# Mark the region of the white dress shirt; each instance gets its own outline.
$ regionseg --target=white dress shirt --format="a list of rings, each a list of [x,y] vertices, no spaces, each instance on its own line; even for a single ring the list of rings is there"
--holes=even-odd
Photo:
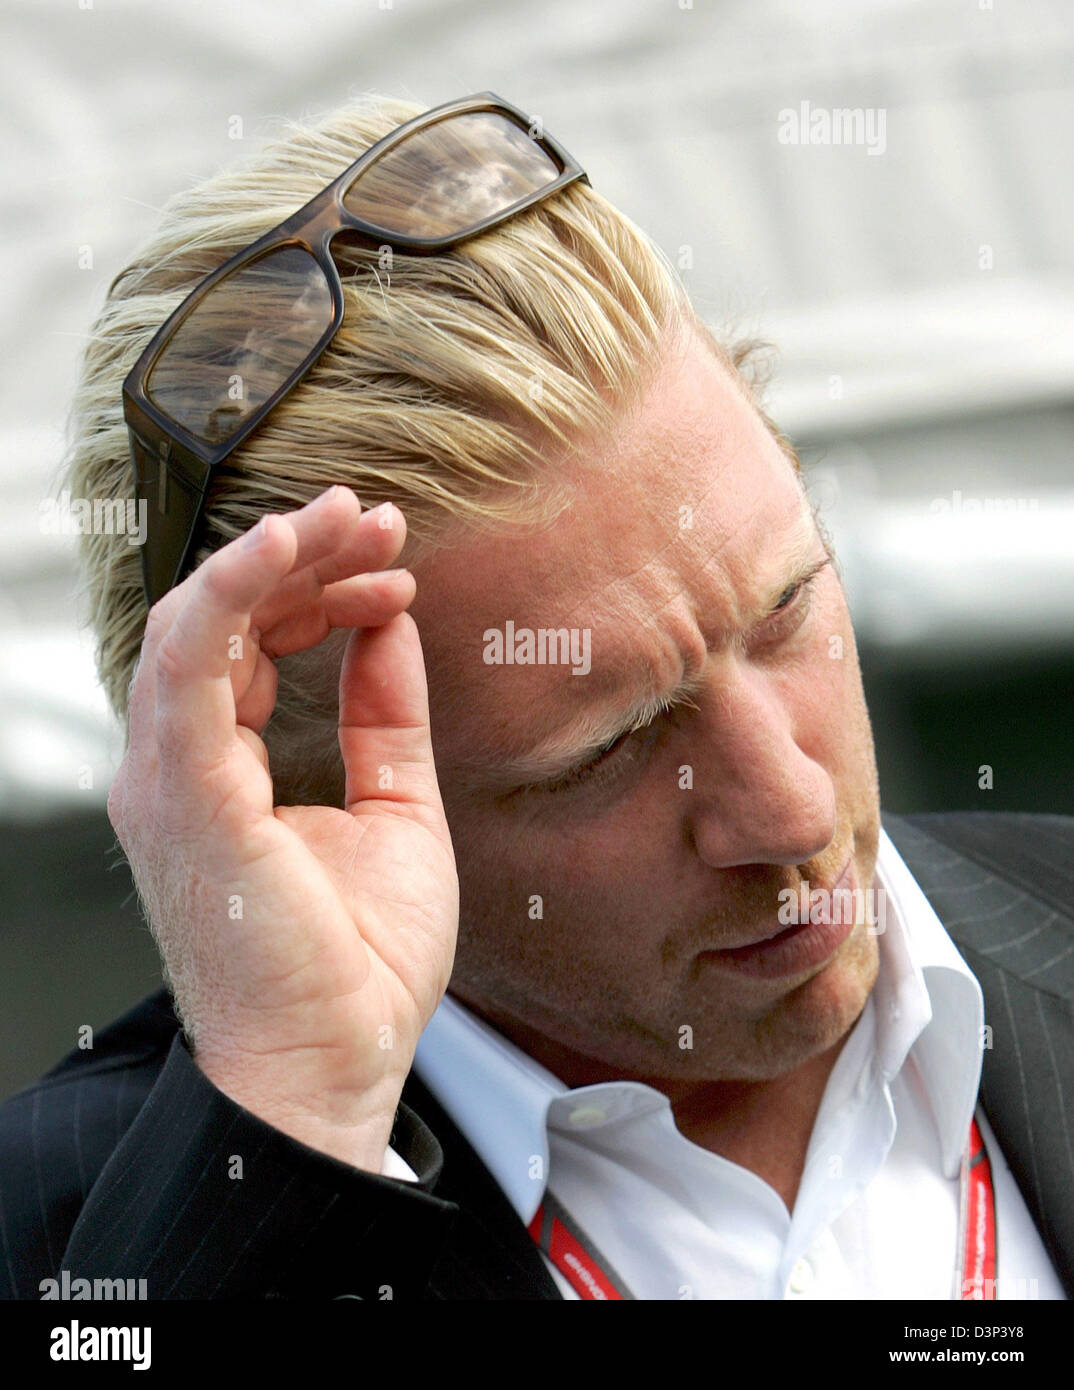
[[[980,988],[887,835],[882,832],[875,881],[887,894],[877,982],[831,1073],[818,1111],[793,1212],[759,1175],[694,1143],[678,1132],[667,1096],[643,1083],[616,1081],[572,1089],[450,996],[445,997],[419,1042],[414,1068],[493,1174],[524,1225],[529,1225],[548,1188],[637,1299],[951,1299],[956,1283],[960,1164],[980,1086],[983,1005]],[[986,1119],[977,1113],[992,1165],[997,1205],[998,1297],[1060,1299],[1066,1296]],[[415,1178],[406,1164],[389,1150],[383,1171],[392,1177]],[[579,1297],[561,1273],[545,1260],[565,1299]]]

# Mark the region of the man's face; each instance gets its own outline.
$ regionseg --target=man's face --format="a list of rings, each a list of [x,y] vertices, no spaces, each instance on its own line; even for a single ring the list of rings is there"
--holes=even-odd
[[[846,601],[793,468],[729,373],[699,338],[665,362],[642,407],[609,439],[562,467],[573,491],[571,508],[543,533],[487,538],[468,533],[415,566],[419,589],[412,608],[426,656],[437,767],[459,867],[463,914],[451,992],[516,1038],[543,1039],[635,1076],[759,1080],[782,1074],[836,1043],[857,1017],[876,978],[878,945],[867,927],[804,927],[793,940],[725,954],[787,930],[778,917],[781,889],[833,888],[849,860],[851,888],[871,888],[879,834],[879,804],[873,746]],[[686,679],[691,696],[593,760],[636,708],[674,691]],[[553,646],[527,652],[523,630],[573,629],[573,649]]]

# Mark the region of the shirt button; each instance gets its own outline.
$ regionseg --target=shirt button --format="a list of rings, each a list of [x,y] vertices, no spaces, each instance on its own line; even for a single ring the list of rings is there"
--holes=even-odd
[[[573,1127],[581,1129],[590,1128],[605,1122],[607,1117],[604,1109],[595,1105],[590,1104],[577,1106],[569,1113],[569,1122]]]
[[[789,1278],[788,1285],[790,1292],[797,1294],[803,1293],[810,1288],[814,1280],[814,1271],[807,1259],[801,1258],[794,1264]]]

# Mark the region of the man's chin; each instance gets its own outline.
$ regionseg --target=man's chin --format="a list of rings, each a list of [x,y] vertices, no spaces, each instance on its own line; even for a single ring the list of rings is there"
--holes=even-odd
[[[767,1009],[752,1016],[745,1024],[742,1054],[733,1062],[729,1058],[724,1038],[724,1080],[771,1081],[803,1065],[832,1048],[847,1037],[861,1015],[878,975],[879,953],[876,938],[864,924],[859,924],[831,959],[804,978],[790,982],[790,987]],[[720,1045],[713,1039],[713,1063]]]
[[[834,1044],[847,1033],[860,1016],[876,981],[879,967],[879,951],[877,939],[865,923],[859,923],[836,953],[827,963],[790,991],[783,1002],[787,1022],[814,1040],[815,1051],[820,1051]]]

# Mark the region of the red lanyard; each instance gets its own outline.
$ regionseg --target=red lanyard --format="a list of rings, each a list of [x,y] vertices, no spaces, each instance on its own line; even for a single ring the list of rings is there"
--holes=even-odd
[[[995,1300],[997,1260],[995,1202],[990,1162],[975,1117],[971,1123],[968,1147],[963,1159],[960,1184],[959,1261],[955,1296],[962,1300]],[[609,1301],[634,1299],[628,1287],[549,1191],[528,1227],[530,1236],[583,1300]]]
[[[605,1301],[633,1299],[633,1295],[580,1229],[550,1193],[546,1191],[545,1196],[528,1229],[531,1236],[560,1272],[566,1277],[581,1299]]]
[[[990,1161],[975,1117],[971,1123],[968,1148],[963,1158],[960,1189],[960,1261],[955,1296],[964,1301],[996,1300],[997,1243],[996,1236],[995,1198]]]

